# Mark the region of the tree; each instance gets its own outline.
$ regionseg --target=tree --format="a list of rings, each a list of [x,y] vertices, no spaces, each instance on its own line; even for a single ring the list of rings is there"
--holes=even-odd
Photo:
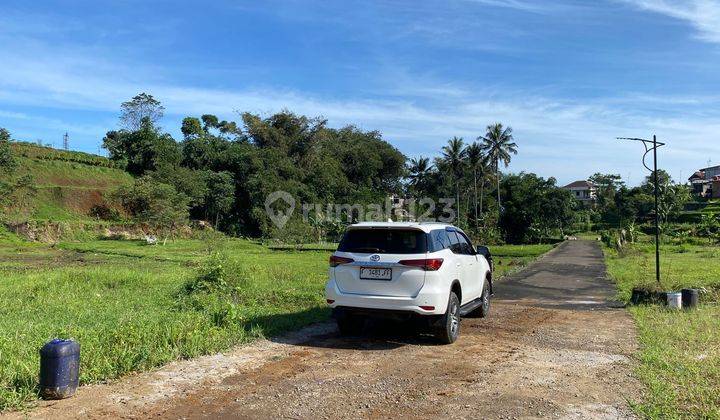
[[[464,146],[462,138],[454,137],[448,141],[448,144],[442,148],[442,157],[450,170],[455,182],[456,203],[459,218],[460,216],[460,200],[459,196],[460,186],[460,181],[462,177],[466,158]]]
[[[416,159],[414,158],[410,160],[408,169],[411,188],[414,190],[415,194],[424,193],[426,192],[426,184],[428,181],[432,167],[428,158],[421,157]]]
[[[164,114],[164,106],[151,95],[143,92],[137,95],[130,100],[121,104],[121,114],[120,119],[122,127],[130,131],[140,130],[143,120],[148,119],[153,125],[157,124]]]
[[[500,123],[496,123],[491,125],[487,126],[487,131],[485,135],[477,138],[482,141],[481,149],[492,166],[496,174],[498,194],[497,196],[498,204],[498,215],[501,211],[500,186],[500,180],[499,163],[502,161],[507,168],[511,160],[511,153],[517,156],[517,145],[514,141],[511,127],[505,127]]]
[[[502,180],[501,188],[505,204],[505,211],[500,215],[499,224],[504,232],[506,240],[511,243],[523,243],[536,242],[557,233],[562,234],[565,228],[571,225],[575,218],[575,207],[576,203],[570,192],[557,187],[555,178],[545,179],[534,174],[522,173],[518,175],[508,175]]]
[[[477,188],[478,174],[479,171],[481,179],[484,178],[484,168],[483,166],[484,158],[482,150],[479,144],[476,142],[470,145],[464,150],[467,157],[468,164],[472,170],[473,175],[474,195],[474,207],[476,230],[478,227],[478,192]],[[484,182],[481,181],[481,190],[484,186]],[[482,204],[480,210],[482,213]],[[480,202],[482,203],[482,197]]]
[[[15,168],[16,164],[10,144],[11,137],[9,132],[4,128],[0,128],[0,173],[4,172],[9,173]]]
[[[122,186],[112,194],[112,199],[118,202],[136,221],[147,224],[163,233],[166,239],[177,228],[188,222],[189,198],[183,194],[178,192],[173,186],[158,182],[149,177],[141,177],[129,186]]]
[[[672,184],[673,180],[668,172],[662,169],[657,169],[658,181],[659,186]],[[648,193],[653,194],[654,192],[654,170],[650,175],[646,176],[641,186],[642,189]]]
[[[208,190],[207,179],[208,171],[198,170],[176,165],[162,165],[152,172],[147,172],[147,176],[151,177],[156,182],[173,186],[177,192],[184,194],[188,199],[188,205],[192,208],[200,208],[204,206]],[[203,209],[197,212],[202,216],[204,213]]]
[[[670,220],[677,219],[687,202],[691,199],[689,190],[686,186],[679,184],[661,184],[659,189],[658,212],[662,225],[666,225]]]
[[[616,192],[624,185],[620,175],[616,174],[609,174],[595,173],[587,180],[596,186],[597,190],[596,196],[597,200],[597,205],[601,212],[609,209],[609,206],[613,205]]]
[[[139,129],[134,131],[122,130],[108,132],[103,140],[103,147],[110,153],[108,157],[133,175],[142,175],[148,171],[153,171],[162,166],[171,167],[179,165],[181,160],[181,154],[179,146],[169,134],[160,132],[149,117],[145,117],[142,121]]]
[[[234,201],[235,184],[232,174],[228,172],[211,172],[206,175],[207,191],[205,198],[205,208],[208,216],[214,219],[214,224],[217,227],[221,217],[229,212],[232,208]]]

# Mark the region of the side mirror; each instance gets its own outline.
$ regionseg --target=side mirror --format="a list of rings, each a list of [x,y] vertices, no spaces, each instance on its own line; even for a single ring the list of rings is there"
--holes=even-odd
[[[477,246],[476,249],[476,254],[486,256],[484,257],[489,258],[491,255],[488,247],[484,246]]]

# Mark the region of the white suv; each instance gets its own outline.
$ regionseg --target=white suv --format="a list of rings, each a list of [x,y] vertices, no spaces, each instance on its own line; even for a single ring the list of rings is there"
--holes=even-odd
[[[388,222],[365,222],[349,226],[335,253],[330,258],[329,280],[326,286],[326,297],[342,334],[354,334],[361,330],[367,317],[383,317],[423,320],[432,328],[437,338],[444,343],[453,343],[458,337],[461,317],[475,312],[482,318],[488,315],[492,290],[492,259],[486,246],[475,249],[463,231],[451,225],[436,223]]]

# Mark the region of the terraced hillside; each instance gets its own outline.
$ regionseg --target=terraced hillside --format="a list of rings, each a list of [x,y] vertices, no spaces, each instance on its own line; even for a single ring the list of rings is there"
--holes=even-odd
[[[20,175],[31,174],[34,178],[38,191],[31,205],[32,209],[30,219],[41,221],[50,220],[54,221],[81,220],[89,219],[88,213],[93,206],[102,202],[105,193],[123,184],[129,183],[132,177],[124,171],[113,167],[112,162],[105,157],[79,152],[59,150],[27,143],[17,142],[11,145],[19,164],[17,170]]]

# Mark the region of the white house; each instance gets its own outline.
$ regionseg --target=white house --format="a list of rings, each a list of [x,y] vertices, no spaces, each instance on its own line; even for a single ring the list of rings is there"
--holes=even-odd
[[[594,204],[597,196],[597,190],[596,186],[592,183],[586,180],[581,180],[570,183],[562,188],[569,190],[576,199],[580,201],[584,204],[589,205]]]

